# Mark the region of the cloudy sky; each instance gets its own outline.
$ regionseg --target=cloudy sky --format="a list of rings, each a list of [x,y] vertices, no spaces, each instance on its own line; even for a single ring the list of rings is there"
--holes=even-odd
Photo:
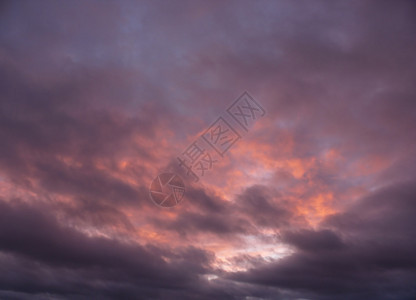
[[[0,5],[0,299],[416,299],[416,7],[414,1],[295,1],[2,1]],[[196,183],[178,163],[177,158],[246,90],[267,112],[256,120],[248,132]],[[187,189],[182,203],[172,208],[159,208],[149,197],[149,185],[160,172],[175,172],[183,178]]]

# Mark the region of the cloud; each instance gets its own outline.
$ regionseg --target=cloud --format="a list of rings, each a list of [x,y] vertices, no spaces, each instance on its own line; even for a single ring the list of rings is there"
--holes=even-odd
[[[414,222],[415,206],[413,200],[415,196],[414,182],[396,186],[392,186],[374,193],[358,201],[344,212],[327,217],[321,225],[324,229],[314,230],[302,230],[295,232],[288,232],[283,235],[282,241],[297,248],[295,253],[272,264],[252,269],[247,272],[236,273],[229,276],[234,280],[276,287],[283,290],[299,291],[306,298],[310,297],[316,299],[362,299],[363,295],[370,298],[385,299],[390,299],[392,294],[401,299],[410,299],[415,292],[411,283],[415,278],[414,269],[416,265],[412,249],[415,249],[414,234]],[[325,229],[328,225],[331,229]]]
[[[1,2],[0,13],[0,298],[9,299],[188,299],[364,299],[413,299],[416,293],[412,287],[415,280],[414,240],[415,216],[415,95],[415,5],[410,1],[314,1],[253,1],[182,1],[172,4],[159,1],[131,2],[40,2]],[[266,114],[199,183],[194,183],[177,164],[176,157],[244,91],[248,91],[266,109]],[[159,209],[149,200],[148,185],[158,173],[168,170],[182,175],[186,183],[186,199],[174,209]]]
[[[209,263],[213,258],[213,254],[194,247],[173,249],[162,248],[151,245],[140,245],[132,241],[127,241],[91,236],[74,228],[64,226],[44,209],[20,202],[10,203],[1,201],[0,241],[1,255],[3,274],[0,280],[3,289],[25,293],[40,293],[45,290],[63,296],[76,292],[81,297],[98,293],[119,295],[131,293],[136,294],[141,290],[145,293],[157,295],[159,289],[173,290],[186,290],[188,286],[194,284],[197,289],[200,284],[197,277],[209,271]],[[14,270],[18,276],[12,276],[7,270]],[[98,285],[94,282],[106,282],[109,284]],[[114,289],[111,293],[107,290],[113,285]]]
[[[337,250],[341,249],[345,246],[340,237],[333,232],[329,230],[323,230],[319,231],[307,230],[306,229],[296,232],[287,232],[284,234],[283,241],[298,248],[300,250],[308,251],[312,252]]]

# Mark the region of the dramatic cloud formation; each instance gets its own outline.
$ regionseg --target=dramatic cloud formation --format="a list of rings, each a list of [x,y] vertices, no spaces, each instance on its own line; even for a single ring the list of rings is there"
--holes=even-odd
[[[2,1],[0,8],[0,299],[373,299],[416,299],[416,291],[416,107],[416,5],[411,1],[48,1],[26,2]],[[246,90],[267,110],[264,116],[196,183],[175,159]],[[162,171],[176,172],[182,176],[187,187],[184,201],[174,208],[164,209],[154,205],[149,196],[149,184]]]

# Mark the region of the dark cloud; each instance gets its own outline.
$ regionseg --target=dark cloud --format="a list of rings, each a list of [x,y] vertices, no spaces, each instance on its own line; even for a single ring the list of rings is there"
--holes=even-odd
[[[286,200],[280,198],[280,194],[273,198],[273,192],[265,186],[256,185],[248,188],[241,194],[236,197],[236,201],[231,203],[215,195],[212,191],[206,190],[191,186],[187,192],[185,207],[177,213],[174,219],[170,220],[164,220],[165,215],[163,214],[159,217],[148,217],[158,228],[176,232],[183,236],[204,233],[210,233],[219,236],[223,236],[228,239],[237,238],[238,235],[251,234],[258,234],[260,229],[266,228],[276,230],[293,226],[300,226],[305,224],[305,220],[294,213],[295,208],[293,204]]]
[[[92,237],[73,228],[63,226],[43,208],[34,207],[21,202],[9,203],[1,201],[0,244],[3,274],[0,278],[0,285],[4,290],[40,295],[46,291],[52,295],[84,299],[96,293],[110,298],[117,297],[137,298],[143,290],[143,300],[152,296],[180,293],[187,294],[186,290],[198,290],[204,284],[198,280],[199,276],[209,272],[209,264],[213,258],[213,254],[194,247],[181,249],[164,249],[149,245],[141,246],[132,241],[125,241],[100,237]],[[158,292],[159,289],[166,289],[166,292]],[[103,281],[102,285],[96,284]]]
[[[320,231],[306,230],[305,229],[297,232],[287,232],[284,234],[283,241],[287,243],[296,247],[301,250],[314,252],[323,251],[327,251],[338,250],[342,249],[345,245],[337,234],[329,230],[322,230]]]
[[[296,220],[293,211],[294,207],[287,200],[279,199],[279,194],[274,200],[271,193],[266,186],[253,186],[246,189],[243,194],[239,195],[236,200],[235,209],[236,211],[240,211],[253,222],[256,226],[260,226],[276,228],[288,226]]]
[[[416,290],[412,287],[412,283],[415,279],[415,272],[416,262],[413,253],[416,248],[414,233],[414,216],[416,212],[414,181],[412,183],[389,187],[362,199],[344,212],[328,217],[321,226],[331,226],[332,230],[324,229],[318,231],[304,230],[284,234],[282,240],[300,250],[289,256],[269,265],[252,269],[245,273],[237,273],[230,277],[236,280],[270,286],[274,286],[284,290],[303,291],[303,297],[317,299],[361,299],[365,297],[373,299],[410,299],[416,295]]]
[[[187,192],[186,207],[176,215],[172,221],[166,220],[163,221],[164,215],[157,217],[151,217],[152,222],[159,228],[174,231],[183,236],[191,234],[206,233],[212,233],[218,235],[230,235],[246,233],[253,230],[249,220],[240,215],[238,211],[234,209],[234,206],[222,199],[204,190],[191,186]]]

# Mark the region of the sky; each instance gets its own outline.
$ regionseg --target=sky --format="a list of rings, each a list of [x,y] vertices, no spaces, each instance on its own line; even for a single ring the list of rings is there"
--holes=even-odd
[[[308,300],[416,299],[416,287],[416,6],[414,1],[305,1],[2,1],[0,5],[0,299],[299,299]],[[196,182],[176,160],[246,91],[265,110],[239,140]],[[178,174],[186,188],[182,202],[170,208],[156,206],[148,189],[160,173]]]

